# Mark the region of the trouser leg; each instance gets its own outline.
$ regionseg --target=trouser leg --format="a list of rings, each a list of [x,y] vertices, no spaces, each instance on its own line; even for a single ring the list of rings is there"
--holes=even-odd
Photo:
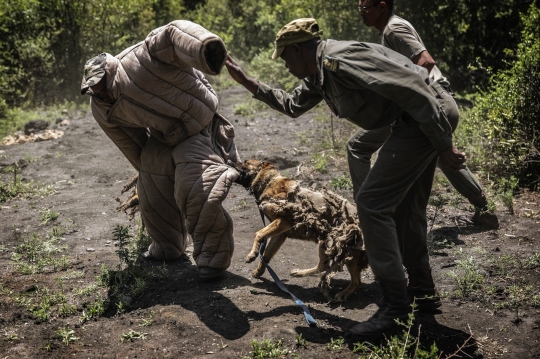
[[[420,203],[431,190],[431,183],[428,178],[433,175],[436,152],[427,138],[417,126],[408,126],[401,123],[393,128],[393,132],[381,149],[375,163],[361,188],[357,198],[358,213],[367,253],[371,267],[376,277],[381,281],[401,281],[405,279],[396,223],[394,216],[399,205],[403,202],[404,207],[400,207],[400,212],[408,210],[410,216],[419,222],[425,223],[425,208],[420,205],[412,206],[402,200],[408,195]],[[418,238],[414,239],[422,247],[415,251],[416,255],[421,252],[427,253],[426,242],[426,229],[418,231]],[[401,237],[409,239],[411,235],[411,226],[404,226],[399,218]],[[419,228],[420,224],[415,224],[414,228]]]
[[[458,171],[451,170],[445,167],[439,162],[438,166],[443,172],[455,189],[475,207],[481,209],[487,207],[487,200],[481,186],[475,177],[467,167]]]
[[[454,171],[443,166],[439,161],[438,165],[450,182],[454,188],[474,206],[478,208],[483,208],[487,205],[487,201],[482,189],[476,178],[467,167],[459,171]],[[439,104],[446,115],[450,124],[454,131],[457,127],[459,122],[459,110],[453,96],[452,96],[446,92],[442,92],[437,97]]]
[[[162,260],[174,260],[181,256],[189,243],[189,239],[185,224],[185,219],[174,198],[174,163],[172,159],[172,148],[150,137],[141,152],[139,164],[140,169],[137,185],[141,217],[148,233],[153,241],[148,250],[154,258]]]
[[[391,133],[391,126],[387,126],[379,129],[370,130],[358,129],[349,139],[347,145],[347,156],[350,174],[353,184],[353,196],[355,199],[359,189],[370,171],[372,155],[381,147]]]
[[[175,162],[175,198],[179,208],[185,214],[187,231],[191,235],[193,242],[193,256],[199,268],[206,267],[221,270],[227,269],[230,265],[234,249],[233,224],[232,219],[222,205],[234,180],[238,175],[237,171],[232,170],[222,162],[223,160],[212,151],[212,145],[209,138],[205,134],[201,133],[187,139],[175,147],[172,155]]]
[[[181,256],[184,252],[189,242],[183,216],[174,199],[174,177],[172,176],[151,174],[140,170],[137,186],[141,216],[146,229],[152,240],[149,251],[154,258],[162,260],[174,260]]]

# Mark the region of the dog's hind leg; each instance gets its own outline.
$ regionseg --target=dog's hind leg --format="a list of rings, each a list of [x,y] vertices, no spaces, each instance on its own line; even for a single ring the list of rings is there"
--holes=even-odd
[[[251,251],[246,257],[246,263],[250,263],[255,260],[258,254],[261,245],[264,238],[273,237],[283,233],[287,231],[292,228],[292,224],[285,220],[281,218],[277,218],[271,223],[269,225],[258,231],[255,235],[253,246]],[[279,245],[276,250],[279,249]]]
[[[318,264],[314,267],[309,269],[293,269],[290,273],[291,276],[298,277],[302,277],[316,275],[324,271],[325,269],[325,264],[326,258],[324,241],[319,241],[318,251],[319,255],[319,260]]]
[[[287,237],[287,233],[283,233],[276,236],[270,237],[269,236],[267,245],[263,254],[263,258],[266,263],[269,263],[270,261],[285,241]],[[266,267],[262,261],[260,261],[258,266],[252,273],[252,277],[256,278],[260,277],[265,271]]]
[[[362,250],[353,252],[353,256],[350,260],[346,261],[346,266],[349,272],[351,277],[351,281],[348,287],[344,290],[336,294],[335,301],[341,302],[346,300],[361,284],[361,274],[362,270],[366,269],[368,265],[367,258],[365,251]]]

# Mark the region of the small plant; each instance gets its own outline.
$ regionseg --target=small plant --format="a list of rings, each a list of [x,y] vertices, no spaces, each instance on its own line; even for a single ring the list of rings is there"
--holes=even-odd
[[[60,317],[68,317],[74,315],[76,312],[77,314],[77,307],[74,305],[69,305],[65,303],[62,303],[61,307],[58,309],[58,313]]]
[[[241,199],[238,203],[231,208],[231,211],[236,211],[244,209],[249,207],[249,204],[245,199]]]
[[[408,317],[407,322],[398,322],[403,326],[403,330],[401,334],[395,335],[385,339],[379,346],[368,342],[359,342],[354,345],[353,353],[360,353],[362,358],[375,358],[379,359],[402,358],[412,358],[439,359],[439,350],[434,342],[428,351],[424,350],[419,347],[420,341],[420,326],[418,329],[418,337],[412,336],[412,330],[414,323],[414,314],[412,310]],[[414,303],[410,306],[414,308]]]
[[[312,158],[311,160],[314,164],[315,171],[316,170],[320,172],[323,173],[327,172],[327,168],[326,167],[328,163],[328,156],[326,156],[324,152],[322,153],[315,153]]]
[[[429,232],[427,235],[427,246],[429,255],[440,254],[442,250],[446,249],[450,249],[454,247],[456,245],[451,241],[445,238],[441,240],[437,239],[433,233],[434,232]]]
[[[34,183],[34,181],[23,181],[20,171],[20,166],[16,163],[3,169],[3,173],[12,173],[11,180],[6,183],[0,179],[0,203],[5,202],[11,199],[19,197],[27,198],[52,195],[54,192],[54,186],[50,185],[45,186],[39,183]]]
[[[439,212],[442,207],[448,203],[448,198],[440,194],[435,197],[430,197],[428,201],[428,204],[434,206],[435,208],[435,212],[432,219],[430,227],[428,231],[430,233],[432,229]]]
[[[75,338],[75,334],[74,330],[70,329],[68,325],[64,327],[59,329],[54,332],[57,337],[59,337],[66,346],[69,346],[70,343],[78,340],[80,338],[76,337]]]
[[[353,188],[353,184],[351,179],[349,175],[345,174],[339,176],[337,176],[332,179],[331,184],[332,188],[340,190],[349,190]]]
[[[139,327],[147,327],[153,324],[154,320],[153,321],[153,316],[155,313],[155,311],[151,311],[150,316],[149,318],[142,318],[141,321],[143,323],[139,324]]]
[[[98,285],[109,288],[109,299],[108,303],[116,305],[116,312],[119,314],[123,313],[129,305],[130,301],[126,301],[125,297],[134,298],[139,297],[147,287],[147,280],[154,281],[162,279],[166,272],[166,266],[148,268],[140,266],[137,261],[140,255],[145,251],[148,246],[149,236],[143,231],[139,230],[137,238],[134,238],[130,233],[128,227],[124,226],[117,226],[114,230],[115,251],[120,261],[115,270],[108,270],[103,264],[101,267],[101,274],[97,277]]]
[[[303,338],[301,333],[295,337],[295,341],[296,347],[307,347],[307,341]]]
[[[280,358],[289,354],[289,350],[285,348],[282,348],[282,339],[272,341],[268,339],[264,339],[260,342],[254,340],[250,342],[252,349],[250,357],[246,357],[244,358],[253,359]]]
[[[5,328],[4,331],[4,339],[9,342],[11,342],[19,339],[17,334],[13,331],[7,331]]]
[[[254,110],[252,108],[249,103],[240,103],[242,104],[237,104],[234,106],[233,113],[236,115],[240,115],[246,117],[251,115],[254,114]]]
[[[502,203],[508,210],[511,215],[514,215],[514,207],[513,203],[514,197],[514,193],[518,185],[518,181],[516,177],[510,175],[510,178],[501,178],[498,183],[499,185],[498,196]]]
[[[132,342],[137,339],[146,340],[146,336],[148,333],[137,332],[130,329],[128,333],[126,333],[122,334],[121,338],[121,342],[129,341]]]
[[[20,245],[16,247],[11,259],[16,270],[23,274],[29,274],[40,273],[49,267],[52,271],[63,270],[69,268],[69,261],[65,258],[56,258],[53,256],[65,250],[67,246],[59,245],[59,238],[55,237],[44,239],[36,233],[34,233],[27,236]]]
[[[338,351],[342,349],[344,344],[344,338],[342,337],[340,337],[336,339],[332,338],[330,338],[330,343],[328,343],[326,349],[330,351]]]
[[[471,256],[468,260],[456,260],[457,268],[457,273],[453,271],[448,274],[448,275],[455,280],[456,285],[454,295],[457,298],[466,298],[471,296],[476,291],[481,289],[485,279],[484,275],[478,270],[477,265]]]

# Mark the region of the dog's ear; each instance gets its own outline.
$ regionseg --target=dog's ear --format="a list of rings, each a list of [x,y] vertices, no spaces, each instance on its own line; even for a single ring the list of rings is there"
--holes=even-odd
[[[263,169],[269,168],[273,167],[273,164],[267,161],[261,161],[260,168]]]

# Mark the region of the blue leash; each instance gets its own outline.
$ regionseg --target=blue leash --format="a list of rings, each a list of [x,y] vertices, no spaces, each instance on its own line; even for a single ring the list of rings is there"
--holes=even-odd
[[[307,324],[311,327],[316,327],[317,323],[310,313],[308,307],[299,299],[295,295],[289,291],[272,269],[269,265],[263,258],[262,254],[266,247],[267,240],[265,239],[262,243],[259,252],[259,257],[265,266],[279,288],[284,292],[288,293],[290,295],[297,305],[301,307],[303,311]],[[264,223],[264,217],[261,212],[261,216],[263,216],[263,225]]]

